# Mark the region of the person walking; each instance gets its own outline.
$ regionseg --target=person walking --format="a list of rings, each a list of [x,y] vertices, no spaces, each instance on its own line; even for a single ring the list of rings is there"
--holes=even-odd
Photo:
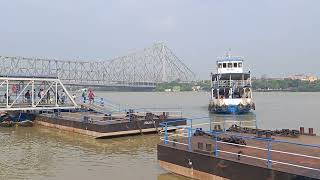
[[[92,104],[94,103],[94,94],[92,90],[89,90],[88,96],[89,98],[89,103]]]
[[[40,96],[41,102],[44,102],[45,93],[43,89],[41,89],[40,92]]]
[[[61,94],[62,104],[65,104],[66,102],[66,94],[64,90],[63,90]]]

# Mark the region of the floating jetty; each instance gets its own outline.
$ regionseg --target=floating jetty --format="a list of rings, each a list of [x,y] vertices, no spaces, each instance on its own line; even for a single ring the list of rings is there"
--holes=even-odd
[[[253,134],[252,130],[243,132],[240,128],[233,126],[230,131],[214,130],[204,130],[204,128],[194,128],[197,126],[190,121],[187,126],[183,126],[177,127],[176,133],[171,133],[164,131],[160,142],[157,147],[158,153],[158,160],[161,167],[173,173],[196,179],[227,179],[246,180],[269,179],[289,180],[290,179],[320,179],[320,137],[313,134],[313,129],[309,129],[309,133],[304,133],[304,128],[300,128],[300,134],[295,134],[296,130],[266,131],[256,129],[255,132],[266,132],[263,134],[259,133]],[[171,122],[161,124],[165,129],[172,126]],[[290,132],[294,132],[294,136],[290,135]],[[271,132],[278,135],[274,137]]]
[[[159,124],[164,122],[171,121],[177,121],[176,123],[172,123],[176,126],[181,125],[186,125],[186,119],[182,117],[181,112],[177,111],[138,111],[130,110],[126,112],[120,112],[112,114],[106,114],[100,113],[93,111],[88,111],[82,112],[80,109],[79,111],[67,112],[56,112],[50,111],[43,112],[35,117],[35,121],[36,123],[44,126],[51,127],[68,131],[82,134],[90,136],[97,138],[108,138],[113,137],[133,135],[151,133],[156,133],[162,130],[163,127],[160,127]],[[168,130],[172,131],[176,129],[175,127],[169,127]]]
[[[121,110],[119,106],[109,102],[105,102],[103,98],[95,97],[86,103],[86,90],[82,91],[77,101],[77,91],[71,95],[61,81],[57,76],[26,76],[22,75],[0,76],[0,91],[5,93],[3,99],[1,96],[0,110],[4,115],[0,115],[0,127],[13,127],[14,125],[25,126],[32,126],[34,122],[43,126],[52,127],[68,131],[82,134],[92,136],[96,138],[102,138],[131,135],[146,133],[155,133],[160,131],[162,127],[158,127],[160,123],[168,121],[180,120],[176,125],[182,125],[186,124],[186,120],[182,116],[181,111],[165,110],[158,111],[147,109],[129,109]],[[22,119],[21,114],[29,116]],[[175,130],[175,127],[170,127],[169,130]]]

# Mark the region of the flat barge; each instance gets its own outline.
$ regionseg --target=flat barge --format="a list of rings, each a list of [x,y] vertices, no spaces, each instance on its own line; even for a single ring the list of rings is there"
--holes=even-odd
[[[108,138],[113,137],[133,135],[151,133],[156,133],[161,131],[163,127],[159,127],[159,123],[170,121],[179,121],[175,125],[186,125],[186,120],[179,115],[175,114],[171,112],[136,112],[112,114],[105,114],[94,112],[87,111],[85,112],[78,111],[76,112],[42,113],[36,116],[35,120],[36,124],[59,129],[65,130],[71,132],[79,133],[97,138]],[[170,127],[169,130],[171,131],[175,130],[175,127]]]
[[[229,132],[217,131],[205,131],[201,129],[193,129],[189,126],[176,131],[182,133],[173,133],[165,132],[161,142],[157,145],[158,154],[158,160],[161,167],[173,173],[196,179],[231,179],[242,180],[273,179],[277,180],[302,179],[320,179],[320,137],[316,136],[311,132],[311,136],[304,133],[295,137],[271,136],[270,133],[256,135],[248,133]]]

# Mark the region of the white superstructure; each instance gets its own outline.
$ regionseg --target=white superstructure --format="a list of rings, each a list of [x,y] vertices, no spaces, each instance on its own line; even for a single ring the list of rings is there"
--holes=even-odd
[[[245,73],[243,67],[244,57],[235,57],[227,53],[225,57],[219,57],[217,61],[217,74],[211,74],[211,98],[209,106],[210,111],[228,112],[231,107],[240,112],[250,111],[251,108],[254,108],[254,104],[252,98],[251,80],[251,76],[250,71]]]

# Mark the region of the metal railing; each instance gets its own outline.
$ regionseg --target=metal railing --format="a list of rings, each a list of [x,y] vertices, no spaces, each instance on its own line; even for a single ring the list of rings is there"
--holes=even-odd
[[[314,148],[320,151],[320,145],[314,144],[307,144],[290,141],[282,140],[278,140],[270,138],[263,138],[252,136],[247,136],[229,132],[221,130],[222,131],[211,130],[211,128],[208,130],[200,130],[203,132],[212,136],[211,141],[214,145],[213,154],[215,157],[219,157],[220,153],[227,154],[234,156],[239,157],[239,153],[224,150],[220,148],[222,144],[230,145],[252,149],[264,152],[262,156],[251,154],[241,154],[241,157],[244,157],[261,161],[266,162],[268,168],[272,168],[272,164],[277,164],[310,170],[317,171],[315,172],[320,173],[320,168],[310,167],[307,165],[295,163],[289,161],[285,161],[285,158],[280,160],[272,159],[272,153],[277,153],[285,155],[288,155],[293,158],[296,157],[301,157],[318,161],[320,165],[320,157],[318,156],[303,154],[276,149],[272,149],[272,145],[278,143],[294,145],[298,147]],[[199,118],[197,119],[187,119],[189,125],[183,126],[178,126],[176,127],[171,124],[178,121],[172,121],[164,122],[160,124],[163,128],[162,135],[159,139],[166,145],[170,145],[169,143],[185,146],[187,151],[193,151],[197,148],[192,148],[192,138],[194,134],[200,128],[193,128],[193,127],[201,125],[201,126],[210,124],[213,122],[194,124],[194,120],[205,119],[203,118]],[[267,147],[262,147],[250,145],[239,144],[228,142],[221,140],[221,136],[232,136],[246,140],[253,140],[262,142],[266,143]],[[173,127],[177,128],[175,133],[173,133],[168,131],[168,129]]]
[[[213,83],[213,87],[250,87],[251,85],[250,80],[220,80],[218,81],[214,81]]]

